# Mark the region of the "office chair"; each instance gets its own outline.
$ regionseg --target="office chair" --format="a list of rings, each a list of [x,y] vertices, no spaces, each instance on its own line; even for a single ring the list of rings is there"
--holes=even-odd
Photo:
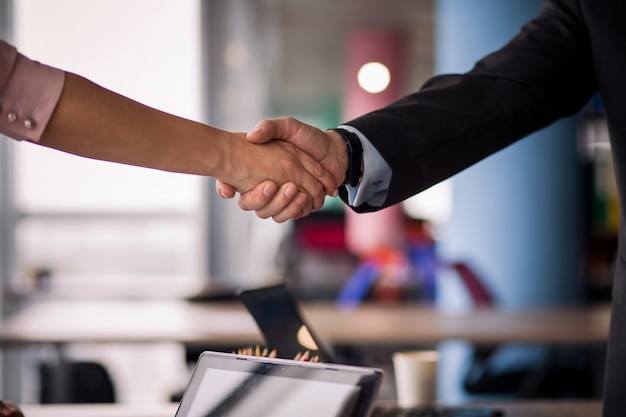
[[[40,378],[40,403],[45,404],[72,403],[112,403],[116,402],[114,385],[108,372],[104,366],[96,362],[84,361],[66,361],[56,364],[39,363]]]

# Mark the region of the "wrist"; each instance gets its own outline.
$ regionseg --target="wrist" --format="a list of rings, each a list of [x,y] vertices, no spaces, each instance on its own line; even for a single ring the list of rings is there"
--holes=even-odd
[[[214,131],[213,136],[215,139],[210,153],[206,153],[210,157],[204,159],[210,162],[209,171],[212,171],[208,175],[231,185],[238,190],[241,186],[243,181],[250,176],[248,170],[254,158],[250,154],[251,150],[249,144],[242,133]],[[202,153],[203,157],[206,154]]]
[[[363,173],[363,148],[359,138],[356,134],[345,129],[339,128],[333,130],[342,138],[345,157],[345,178],[341,185],[346,185],[352,187],[356,187],[359,183]]]
[[[327,161],[325,165],[329,170],[335,179],[338,187],[342,185],[345,181],[345,176],[348,166],[348,154],[344,139],[339,133],[334,130],[330,129],[324,132],[329,139],[330,147],[331,148],[328,154]]]

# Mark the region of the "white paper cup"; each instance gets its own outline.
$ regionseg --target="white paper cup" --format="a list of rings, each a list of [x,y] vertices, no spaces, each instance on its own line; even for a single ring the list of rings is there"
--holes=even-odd
[[[392,358],[395,377],[397,400],[398,405],[403,408],[407,408],[416,407],[434,404],[437,398],[437,372],[439,357],[438,351],[422,350],[424,351],[411,351],[397,352],[393,353]]]

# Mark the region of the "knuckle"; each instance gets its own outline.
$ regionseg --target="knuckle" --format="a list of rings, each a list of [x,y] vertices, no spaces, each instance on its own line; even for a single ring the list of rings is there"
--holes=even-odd
[[[320,182],[315,188],[313,198],[316,200],[323,200],[326,194],[323,186]]]
[[[315,177],[321,178],[325,176],[326,172],[326,171],[320,162],[315,162],[313,167],[314,173],[317,176]]]

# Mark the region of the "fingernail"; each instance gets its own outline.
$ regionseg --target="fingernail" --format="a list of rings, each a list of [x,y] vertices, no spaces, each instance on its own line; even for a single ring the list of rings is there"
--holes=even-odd
[[[306,196],[304,195],[299,195],[296,200],[296,203],[300,206],[304,206],[307,200]]]
[[[260,133],[264,131],[264,127],[260,126],[256,126],[255,128],[248,133],[248,135],[252,134],[256,134]]]
[[[221,197],[221,198],[226,199],[227,199],[227,196],[222,192],[224,191],[220,189],[219,188],[218,193]]]
[[[274,195],[277,189],[277,187],[275,184],[271,183],[267,184],[263,187],[263,194],[268,197],[270,197]]]
[[[289,198],[293,198],[296,195],[297,191],[297,187],[294,185],[289,185],[285,190],[285,196]]]

